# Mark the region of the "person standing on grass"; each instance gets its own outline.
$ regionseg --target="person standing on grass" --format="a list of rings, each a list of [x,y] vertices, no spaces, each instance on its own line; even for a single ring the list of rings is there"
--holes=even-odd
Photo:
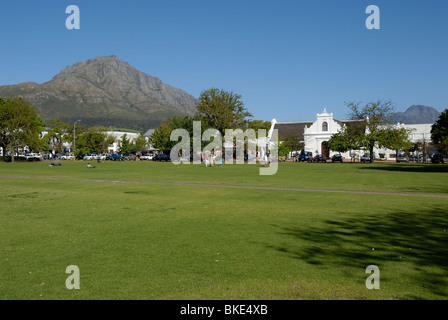
[[[208,165],[209,157],[207,152],[204,152],[204,158],[205,166],[208,167]]]

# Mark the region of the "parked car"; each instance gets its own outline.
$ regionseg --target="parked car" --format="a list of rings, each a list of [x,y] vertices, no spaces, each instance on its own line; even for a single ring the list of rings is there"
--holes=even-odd
[[[397,163],[402,162],[410,163],[409,162],[409,158],[405,153],[401,153],[397,155],[396,161]]]
[[[154,161],[171,161],[170,156],[168,155],[162,154],[158,154],[156,155],[151,159]]]
[[[121,155],[119,154],[110,154],[108,158],[108,160],[115,161],[122,161],[123,159]]]
[[[131,161],[131,160],[134,161],[136,160],[137,156],[134,154],[127,154],[122,156],[122,160]]]
[[[361,158],[362,159],[360,159],[362,163],[369,162],[371,161],[370,156],[370,154],[369,153],[365,153]]]
[[[28,160],[39,160],[39,161],[43,159],[41,155],[37,153],[27,153],[29,154],[25,154],[25,159]]]
[[[59,158],[61,160],[73,160],[74,158],[74,157],[73,153],[70,153],[66,154],[61,154]]]
[[[107,155],[105,154],[99,154],[98,156],[97,154],[96,160],[105,160],[107,159]]]
[[[343,162],[343,158],[341,154],[336,154],[332,156],[332,160],[333,164],[335,162],[341,162],[341,163]]]
[[[143,160],[152,160],[154,156],[153,154],[145,154],[141,156],[140,159]]]
[[[83,158],[83,160],[89,161],[96,160],[97,158],[97,154],[93,153],[87,153],[89,154],[85,154]]]
[[[327,161],[327,157],[324,155],[322,154],[318,154],[314,156],[313,161],[314,162],[325,162]]]
[[[444,163],[448,163],[448,157],[447,155],[439,154],[434,154],[431,158],[431,162],[434,164]]]
[[[299,162],[304,162],[306,161],[311,162],[312,158],[313,157],[312,152],[303,152],[303,151],[299,154],[298,159]]]

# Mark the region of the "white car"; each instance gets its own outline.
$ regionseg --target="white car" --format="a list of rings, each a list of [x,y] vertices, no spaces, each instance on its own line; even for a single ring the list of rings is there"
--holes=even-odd
[[[38,160],[42,160],[42,156],[38,153],[28,153],[30,154],[26,154],[25,157],[26,160],[30,160],[34,159]]]
[[[96,160],[98,155],[96,154],[86,154],[83,158],[83,160],[87,160],[89,161]]]
[[[74,157],[73,153],[68,153],[70,154],[64,154],[59,158],[62,160],[74,160],[75,157]]]
[[[143,155],[139,158],[142,160],[152,160],[154,156],[155,155],[150,154],[147,154]]]

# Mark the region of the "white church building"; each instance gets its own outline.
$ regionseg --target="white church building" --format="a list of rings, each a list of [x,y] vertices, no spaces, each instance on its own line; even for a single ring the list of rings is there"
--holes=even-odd
[[[343,126],[349,126],[355,124],[359,120],[338,120],[333,118],[333,113],[328,113],[325,108],[322,113],[317,113],[315,121],[305,122],[276,122],[274,128],[278,130],[279,142],[293,134],[297,136],[301,141],[305,143],[305,147],[304,151],[310,152],[314,155],[319,154],[324,154],[329,157],[338,152],[326,150],[325,146],[325,142],[329,140],[332,136],[341,130]],[[413,124],[407,125],[399,123],[396,126],[402,126],[412,130],[409,138],[413,142],[431,141],[431,131],[432,123],[418,124]],[[396,150],[392,150],[380,148],[374,148],[374,157],[378,159],[382,159],[386,160],[395,159]],[[358,158],[364,154],[365,150],[352,150],[341,154],[344,158],[349,159],[353,157]]]

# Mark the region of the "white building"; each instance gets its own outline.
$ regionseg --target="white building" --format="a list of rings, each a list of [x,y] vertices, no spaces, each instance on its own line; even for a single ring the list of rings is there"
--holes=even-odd
[[[333,135],[341,130],[343,126],[351,126],[358,122],[357,120],[338,120],[333,118],[333,113],[328,113],[325,108],[322,113],[317,113],[315,121],[305,122],[277,122],[274,128],[278,130],[279,140],[281,141],[292,134],[296,135],[301,141],[305,143],[305,151],[310,152],[314,155],[319,154],[324,154],[329,157],[338,152],[327,151],[325,147],[325,142],[329,140]],[[431,141],[431,131],[432,123],[430,124],[412,124],[408,125],[400,124],[396,126],[401,126],[412,130],[409,138],[413,142]],[[387,160],[395,158],[396,150],[382,149],[374,148],[374,158],[382,158]],[[360,156],[365,152],[361,150],[352,150],[341,154],[347,159],[353,156]]]
[[[115,131],[106,131],[105,133],[110,136],[114,137],[114,143],[108,147],[108,153],[115,153],[119,152],[121,143],[125,134],[127,139],[131,143],[140,136],[140,133],[133,132]],[[72,153],[73,142],[64,142],[62,147]],[[154,129],[149,129],[143,136],[147,142]],[[41,137],[45,136],[48,132],[44,130],[41,134]],[[50,144],[50,152],[54,153]],[[151,146],[150,148],[152,151],[153,149]]]
[[[112,131],[106,131],[106,135],[114,137],[114,143],[108,147],[108,153],[116,153],[120,150],[120,146],[124,136],[126,135],[126,139],[131,143],[132,142],[139,137],[139,133],[132,132]]]

